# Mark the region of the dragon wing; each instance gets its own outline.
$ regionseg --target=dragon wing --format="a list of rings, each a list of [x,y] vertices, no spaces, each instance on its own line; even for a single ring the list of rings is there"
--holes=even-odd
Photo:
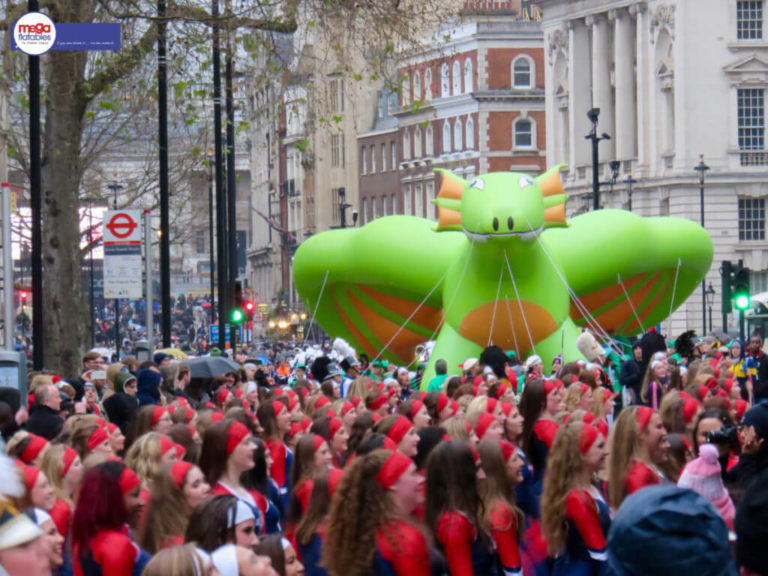
[[[711,265],[713,257],[713,243],[707,231],[692,221],[675,218],[645,218],[622,210],[600,210],[569,219],[570,227],[547,230],[539,237],[572,290],[570,315],[577,325],[587,326],[591,316],[607,333],[631,335],[662,321],[689,296],[704,278]]]
[[[315,311],[317,321],[332,337],[342,336],[356,348],[374,358],[387,346],[384,357],[401,364],[410,364],[415,346],[432,338],[443,318],[442,284],[449,269],[457,259],[460,249],[468,241],[462,232],[434,232],[434,221],[406,216],[392,216],[378,219],[360,228],[328,231],[310,238],[301,245],[295,254],[293,272],[295,285],[310,314]]]

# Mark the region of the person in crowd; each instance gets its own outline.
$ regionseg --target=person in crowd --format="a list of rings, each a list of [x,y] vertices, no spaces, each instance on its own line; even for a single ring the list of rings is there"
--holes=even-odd
[[[493,545],[493,541],[482,522],[482,501],[478,487],[478,476],[483,477],[482,467],[476,461],[471,448],[464,442],[449,441],[441,443],[432,452],[427,460],[425,521],[447,561],[448,569],[452,576],[470,576],[474,574],[493,574],[498,560]]]
[[[284,442],[286,434],[290,431],[290,414],[287,406],[281,402],[273,400],[267,400],[260,405],[257,411],[257,418],[264,431],[263,437],[273,463],[269,473],[278,485],[283,508],[287,509],[289,500],[291,471],[293,464],[294,455]]]
[[[765,543],[768,536],[768,492],[764,489],[768,482],[768,471],[764,470],[756,477],[755,481],[745,492],[738,508],[735,521],[736,543],[736,559],[742,576],[765,576],[768,572],[768,556],[765,552]]]
[[[333,464],[340,467],[343,466],[343,454],[347,449],[349,436],[341,421],[334,417],[327,416],[318,419],[314,421],[310,428],[311,433],[319,435],[327,441],[329,449],[333,457]]]
[[[608,493],[610,506],[615,510],[619,508],[626,496],[648,486],[667,482],[658,466],[668,459],[669,444],[661,417],[657,412],[646,406],[633,406],[623,410],[617,419],[611,432],[609,440],[608,481]]]
[[[527,383],[521,397],[519,408],[523,418],[523,425],[522,446],[524,453],[528,456],[534,471],[534,484],[540,484],[544,475],[548,453],[558,429],[556,415],[564,409],[562,386],[559,381],[535,379]]]
[[[293,476],[291,482],[294,487],[286,521],[286,531],[289,536],[293,536],[298,525],[309,506],[315,475],[332,467],[333,457],[326,441],[323,437],[316,434],[309,434],[302,437],[297,444],[296,455],[292,472]]]
[[[430,425],[431,421],[427,408],[421,401],[414,399],[410,399],[398,406],[398,413],[410,419],[413,424],[414,429],[417,433],[422,429]]]
[[[114,378],[114,393],[103,400],[102,404],[109,420],[120,428],[124,435],[128,436],[131,424],[139,407],[139,403],[137,397],[137,381],[135,376],[129,372],[118,372]]]
[[[271,566],[278,576],[301,576],[305,574],[305,569],[302,563],[299,559],[296,551],[290,541],[278,534],[274,534],[264,537],[256,550],[257,555],[268,557],[271,562]]]
[[[83,473],[82,461],[76,451],[68,446],[57,444],[52,446],[43,459],[42,470],[53,488],[55,500],[49,512],[60,534],[65,537],[69,534],[74,506],[76,491],[79,486]]]
[[[214,568],[208,555],[190,544],[183,546],[177,546],[160,551],[150,560],[141,576],[173,576],[208,575],[212,574]]]
[[[445,359],[440,358],[435,363],[435,375],[428,384],[427,388],[427,392],[442,392],[444,383],[448,377],[447,372],[447,363]]]
[[[204,551],[210,553],[227,544],[234,544],[248,548],[254,549],[260,542],[255,526],[255,520],[252,509],[242,501],[231,495],[219,494],[206,499],[194,509],[189,519],[184,540],[187,544],[192,543]]]
[[[28,433],[22,430],[16,433],[9,442],[7,448],[7,453],[11,456],[19,460],[26,465],[40,468],[46,452],[50,449],[50,443],[45,439],[37,435]]]
[[[139,370],[136,374],[137,384],[137,398],[140,406],[151,405],[161,405],[161,398],[160,387],[162,380],[162,375],[157,368],[152,367]]]
[[[168,547],[183,544],[185,534],[191,511],[208,496],[210,489],[200,469],[192,463],[180,461],[173,464],[163,466],[155,476],[152,485],[146,519],[139,541],[142,548],[151,554]]]
[[[62,429],[64,421],[59,415],[62,402],[61,396],[58,390],[54,384],[48,384],[39,387],[35,390],[34,397],[34,403],[30,411],[30,415],[25,425],[25,429],[29,432],[48,440],[52,440],[58,436]]]
[[[429,576],[433,575],[427,539],[411,518],[412,511],[422,502],[423,477],[418,474],[412,460],[398,451],[376,450],[363,457],[355,458],[344,473],[331,504],[322,556],[322,562],[330,574],[336,576],[362,576],[370,574],[392,574],[398,576]]]
[[[42,540],[42,531],[35,522],[27,515],[21,513],[6,500],[0,500],[0,567],[10,576],[50,576],[51,572],[49,561],[45,554],[44,544]]]
[[[168,437],[155,432],[149,432],[142,436],[134,443],[126,454],[125,461],[138,475],[142,483],[142,497],[146,503],[149,499],[149,491],[156,474],[163,465],[172,464],[178,460],[178,450],[176,446]]]
[[[726,478],[732,496],[737,503],[743,494],[761,473],[768,469],[768,405],[760,404],[748,410],[744,415],[740,423],[739,441],[740,445],[740,456],[737,464],[727,471]]]
[[[373,428],[374,432],[383,434],[397,445],[397,449],[404,454],[411,458],[415,457],[418,449],[419,437],[412,422],[404,416],[398,415],[392,415],[384,418],[375,424]]]
[[[639,402],[643,375],[641,371],[642,355],[642,348],[640,340],[635,340],[632,345],[632,356],[620,364],[619,381],[623,389],[626,393],[625,396],[629,401],[624,403],[624,407]]]
[[[83,463],[90,454],[98,454],[113,455],[108,433],[105,426],[100,424],[89,416],[88,419],[83,419],[76,424],[72,434],[70,442],[72,446],[78,453]]]
[[[662,397],[665,393],[668,374],[668,363],[663,359],[654,359],[649,364],[647,369],[641,386],[640,403],[655,410],[659,409]]]

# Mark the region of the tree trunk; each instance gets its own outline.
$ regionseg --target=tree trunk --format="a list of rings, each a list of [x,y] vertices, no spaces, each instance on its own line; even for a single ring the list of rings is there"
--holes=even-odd
[[[84,52],[68,51],[51,51],[48,55],[48,84],[44,133],[42,187],[44,294],[44,342],[45,366],[64,377],[78,375],[81,368],[81,360],[86,344],[89,340],[90,318],[83,288],[79,220],[79,189],[82,171],[80,152],[82,138],[85,101],[82,92],[86,60]]]

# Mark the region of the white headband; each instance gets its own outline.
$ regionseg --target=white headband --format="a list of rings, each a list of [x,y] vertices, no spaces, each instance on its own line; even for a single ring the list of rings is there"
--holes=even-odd
[[[242,501],[238,499],[235,508],[231,509],[229,517],[228,528],[234,527],[250,519],[256,520],[252,509]]]
[[[46,522],[52,519],[48,512],[42,509],[38,508],[33,508],[34,519],[36,523],[40,528]]]
[[[222,576],[239,576],[239,568],[237,558],[236,546],[233,544],[227,544],[212,552],[211,559],[214,565],[221,575]]]
[[[281,538],[281,542],[283,550],[285,550],[291,546],[291,542],[289,540],[285,538]]]

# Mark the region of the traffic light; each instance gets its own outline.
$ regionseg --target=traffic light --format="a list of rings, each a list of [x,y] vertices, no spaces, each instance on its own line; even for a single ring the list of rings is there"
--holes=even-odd
[[[733,263],[730,261],[723,261],[721,269],[722,285],[721,295],[722,299],[721,303],[723,314],[729,314],[732,310],[733,271],[734,267]]]
[[[254,302],[249,300],[243,301],[243,309],[245,316],[248,320],[252,319],[254,315],[256,307]]]
[[[736,309],[742,311],[750,308],[750,288],[749,269],[742,266],[735,270],[734,274],[733,289],[733,301]]]
[[[230,315],[230,320],[232,324],[240,324],[243,320],[244,316],[243,311],[238,307],[234,307]]]
[[[22,310],[26,310],[28,299],[28,292],[26,291],[22,291],[20,295],[21,303]]]
[[[230,315],[230,322],[233,324],[240,324],[244,318],[244,309],[243,302],[242,285],[240,281],[236,281],[235,286],[235,297]]]

